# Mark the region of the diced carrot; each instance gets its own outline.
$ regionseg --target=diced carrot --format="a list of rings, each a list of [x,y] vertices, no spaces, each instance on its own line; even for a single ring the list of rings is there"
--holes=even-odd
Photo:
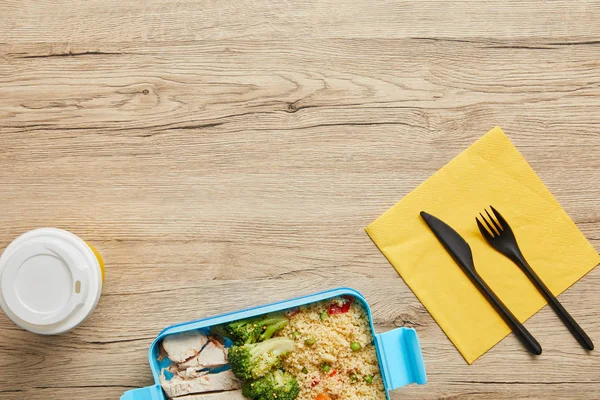
[[[314,400],[331,400],[331,398],[325,394],[321,394],[317,396]]]

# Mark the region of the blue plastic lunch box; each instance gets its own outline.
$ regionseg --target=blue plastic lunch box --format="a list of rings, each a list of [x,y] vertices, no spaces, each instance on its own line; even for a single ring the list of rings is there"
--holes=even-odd
[[[159,361],[159,344],[165,336],[192,330],[199,330],[207,332],[210,327],[221,324],[264,314],[293,308],[345,295],[353,296],[356,300],[361,301],[367,312],[372,332],[388,400],[390,391],[412,383],[426,384],[426,375],[421,351],[416,331],[411,328],[400,328],[379,334],[375,334],[372,318],[371,311],[365,299],[358,291],[348,288],[339,288],[315,294],[218,316],[181,324],[177,324],[163,330],[153,342],[148,353],[149,362],[154,379],[155,385],[139,389],[131,390],[124,393],[120,400],[163,400],[167,399],[159,383],[160,370],[170,364],[169,359]]]

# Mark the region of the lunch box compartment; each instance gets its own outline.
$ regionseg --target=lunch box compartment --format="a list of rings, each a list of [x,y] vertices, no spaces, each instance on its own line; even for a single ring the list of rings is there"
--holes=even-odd
[[[339,288],[298,298],[275,303],[190,322],[174,325],[163,330],[152,343],[149,350],[148,357],[154,380],[155,385],[144,388],[127,391],[120,400],[163,400],[167,399],[159,383],[159,379],[162,369],[169,364],[168,360],[159,361],[159,346],[163,338],[167,336],[193,330],[207,332],[210,327],[221,324],[274,312],[281,311],[346,295],[354,297],[356,301],[360,301],[366,310],[370,327],[373,335],[380,368],[388,400],[390,391],[412,383],[426,384],[426,376],[424,364],[418,338],[415,330],[411,328],[399,328],[377,335],[374,330],[371,310],[363,296],[356,290],[349,288]]]

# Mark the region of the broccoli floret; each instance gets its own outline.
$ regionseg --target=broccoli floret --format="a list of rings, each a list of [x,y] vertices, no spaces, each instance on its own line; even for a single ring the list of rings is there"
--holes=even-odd
[[[263,330],[259,338],[260,341],[264,341],[269,339],[277,332],[282,329],[287,325],[289,321],[287,317],[282,313],[277,314],[267,315],[264,319],[260,321],[261,329]]]
[[[277,337],[259,343],[247,344],[240,346],[236,345],[231,347],[228,352],[228,360],[233,372],[239,379],[246,380],[250,380],[257,379],[265,375],[272,370],[279,367],[281,363],[281,357],[294,350],[294,341],[288,338],[282,337]]]
[[[275,333],[285,327],[288,323],[287,317],[282,313],[269,315],[236,321],[228,324],[224,327],[230,338],[238,345],[249,344],[270,339],[273,335]]]
[[[296,378],[288,372],[284,372],[280,370],[276,370],[253,382],[247,382],[244,384],[242,393],[246,397],[255,400],[271,400],[275,399],[280,400],[295,400],[299,393],[299,387]]]
[[[261,318],[251,318],[232,322],[224,326],[225,330],[229,336],[235,343],[239,345],[255,343],[258,341],[262,332],[262,328],[259,322]]]

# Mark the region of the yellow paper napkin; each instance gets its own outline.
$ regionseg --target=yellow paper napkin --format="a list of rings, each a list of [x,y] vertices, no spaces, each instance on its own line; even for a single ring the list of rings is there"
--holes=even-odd
[[[510,329],[473,285],[421,219],[418,213],[423,210],[443,220],[464,237],[471,247],[477,271],[520,321],[524,322],[547,303],[516,265],[488,245],[481,235],[475,221],[475,216],[491,204],[502,214],[512,227],[522,251],[531,266],[555,295],[560,294],[600,263],[600,257],[500,128],[496,127],[437,172],[366,228],[368,234],[458,349],[469,365],[510,333]]]

